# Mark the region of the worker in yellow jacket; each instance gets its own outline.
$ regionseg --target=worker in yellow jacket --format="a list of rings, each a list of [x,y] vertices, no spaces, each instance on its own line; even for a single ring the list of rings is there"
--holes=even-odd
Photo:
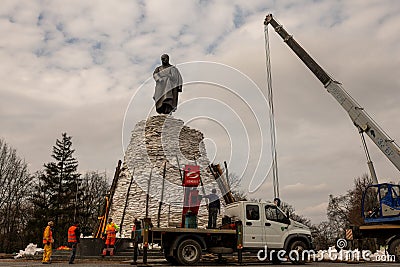
[[[47,226],[45,229],[43,234],[43,238],[44,250],[42,263],[45,264],[50,264],[50,260],[52,253],[52,243],[54,243],[54,240],[52,234],[52,227],[54,226],[54,222],[53,221],[49,221]]]

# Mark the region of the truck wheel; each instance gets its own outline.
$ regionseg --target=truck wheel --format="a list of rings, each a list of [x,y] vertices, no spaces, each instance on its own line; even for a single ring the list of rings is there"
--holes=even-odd
[[[293,264],[305,264],[306,260],[305,255],[303,255],[303,251],[308,249],[307,245],[302,241],[298,240],[292,243],[289,248],[290,248],[290,252],[289,250],[288,253],[289,258]],[[296,251],[298,252],[293,252]]]
[[[200,260],[202,252],[201,247],[197,241],[190,239],[185,239],[178,247],[176,253],[178,263],[182,265],[193,265],[197,263]]]
[[[390,243],[389,248],[389,254],[391,255],[395,255],[396,261],[399,262],[400,260],[400,239],[396,239]]]

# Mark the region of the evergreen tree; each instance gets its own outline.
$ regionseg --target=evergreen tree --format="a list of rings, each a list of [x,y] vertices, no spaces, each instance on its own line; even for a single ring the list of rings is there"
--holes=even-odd
[[[67,230],[72,221],[76,219],[77,215],[79,193],[80,175],[77,171],[78,165],[78,161],[73,157],[74,149],[72,149],[72,137],[63,132],[61,140],[57,139],[56,144],[53,148],[52,158],[55,160],[44,165],[44,172],[38,178],[36,187],[36,192],[33,196],[33,202],[35,205],[35,220],[37,228],[41,227],[37,225],[38,221],[42,224],[42,228],[46,226],[46,221],[53,220],[55,223],[53,234],[55,238],[55,247],[67,243]]]
[[[50,217],[50,201],[48,195],[48,191],[47,187],[44,182],[45,176],[44,171],[38,171],[33,174],[33,181],[34,189],[32,194],[30,197],[31,202],[33,205],[31,212],[32,216],[28,223],[28,228],[27,239],[36,244],[42,244],[42,233]]]

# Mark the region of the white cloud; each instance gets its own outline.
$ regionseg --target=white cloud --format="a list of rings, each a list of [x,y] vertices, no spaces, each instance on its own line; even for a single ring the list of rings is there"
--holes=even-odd
[[[291,196],[296,195],[300,197],[300,195],[305,195],[313,193],[321,193],[321,192],[325,194],[329,192],[329,188],[327,184],[326,183],[318,184],[306,184],[298,182],[299,183],[284,186],[281,191],[287,193],[285,194],[290,194]]]
[[[297,214],[300,214],[308,218],[312,218],[312,223],[317,223],[321,221],[326,221],[327,219],[326,215],[327,213],[328,202],[323,202],[313,206],[309,206],[301,210],[296,211]]]

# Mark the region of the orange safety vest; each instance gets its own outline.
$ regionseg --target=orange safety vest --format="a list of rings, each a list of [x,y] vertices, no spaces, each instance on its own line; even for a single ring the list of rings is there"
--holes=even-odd
[[[77,227],[75,226],[71,226],[70,228],[69,226],[68,233],[68,243],[77,243],[77,239],[75,231]]]
[[[52,238],[52,234],[51,227],[49,226],[47,226],[44,231],[43,236],[43,244],[51,244],[51,240],[54,238]]]
[[[112,224],[107,224],[106,229],[106,233],[108,238],[116,238],[116,228],[114,223],[110,223]]]

